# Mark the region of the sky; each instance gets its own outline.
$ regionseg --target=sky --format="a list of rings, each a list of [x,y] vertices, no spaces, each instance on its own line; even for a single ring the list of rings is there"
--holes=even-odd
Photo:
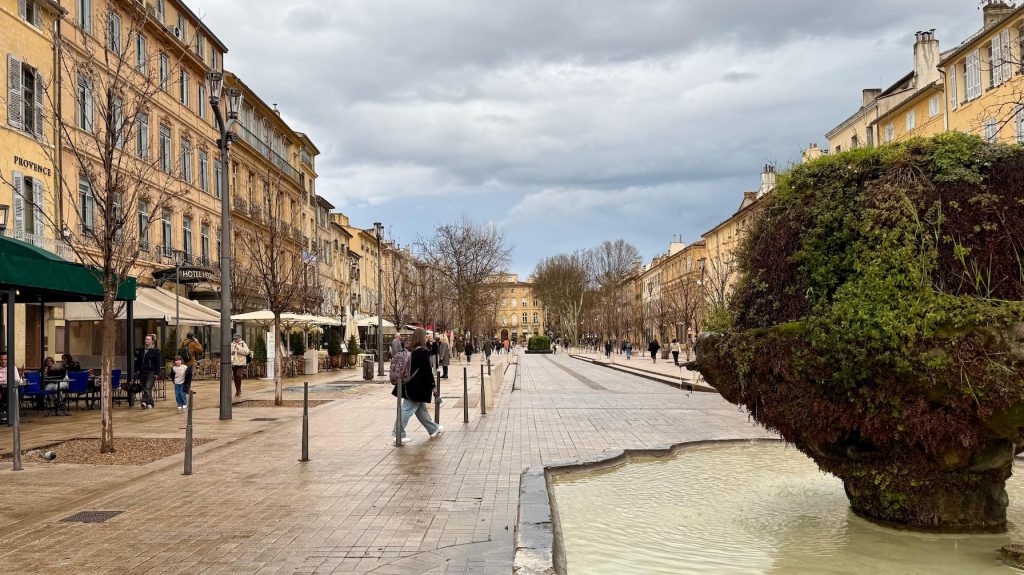
[[[319,147],[317,192],[364,228],[382,220],[389,236],[403,245],[430,236],[435,226],[465,216],[502,227],[514,251],[510,270],[525,278],[541,258],[621,238],[636,244],[646,261],[667,249],[674,236],[689,244],[736,211],[745,191],[758,189],[763,165],[774,162],[780,171],[797,162],[811,141],[827,147],[824,134],[859,109],[862,88],[886,88],[912,69],[914,32],[934,28],[943,50],[954,47],[982,26],[976,0],[737,0],[722,2],[679,0],[189,0],[189,5],[230,49],[224,63]]]

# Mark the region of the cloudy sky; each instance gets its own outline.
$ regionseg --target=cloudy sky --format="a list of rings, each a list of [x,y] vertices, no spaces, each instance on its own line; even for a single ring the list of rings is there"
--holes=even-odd
[[[761,167],[771,161],[782,168],[797,161],[809,142],[825,143],[823,134],[858,109],[862,87],[886,87],[912,69],[914,31],[934,28],[944,51],[980,28],[981,14],[974,0],[862,0],[856,3],[825,0],[674,0],[190,0],[189,4],[230,48],[225,64],[320,147],[318,191],[361,226],[380,220],[400,243],[408,243],[462,214],[503,227],[514,248],[512,271],[526,276],[541,257],[621,237],[637,245],[646,259],[666,249],[674,234],[689,243],[737,209],[744,190],[757,189]]]

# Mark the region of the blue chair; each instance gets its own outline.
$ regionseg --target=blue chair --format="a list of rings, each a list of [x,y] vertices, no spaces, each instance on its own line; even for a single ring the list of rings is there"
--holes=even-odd
[[[127,393],[120,388],[121,380],[122,370],[118,369],[111,370],[110,385],[112,402],[119,402],[127,399]],[[99,392],[97,389],[97,399]]]
[[[73,397],[77,408],[80,399],[85,395],[87,402],[87,406],[90,393],[89,386],[89,379],[90,373],[86,371],[80,372],[70,372],[67,376],[69,380],[68,386],[64,393],[67,400],[69,400]]]
[[[36,381],[32,381],[28,374],[26,374],[26,379],[30,383],[23,387],[21,396],[22,400],[34,400],[35,404],[34,406],[37,411],[43,410],[46,406],[47,400],[56,396],[58,390],[46,390],[42,388],[38,380],[40,375],[36,373]]]
[[[30,384],[34,384],[38,387],[41,383],[41,372],[28,372],[24,374],[24,379]]]

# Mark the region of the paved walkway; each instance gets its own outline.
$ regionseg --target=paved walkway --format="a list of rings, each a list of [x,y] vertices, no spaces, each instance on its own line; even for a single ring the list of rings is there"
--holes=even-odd
[[[410,423],[410,442],[395,449],[388,438],[395,407],[388,385],[368,384],[337,392],[337,400],[310,411],[310,462],[300,464],[300,411],[283,408],[236,409],[233,422],[219,422],[215,405],[197,410],[196,436],[219,439],[196,451],[193,476],[182,477],[180,455],[139,468],[112,469],[28,461],[22,473],[0,470],[0,573],[511,573],[519,474],[530,466],[585,457],[613,448],[653,446],[698,439],[766,437],[744,414],[714,394],[686,392],[561,355],[523,356],[520,367],[510,367],[495,408],[482,416],[474,406],[469,424],[462,423],[461,369],[455,365],[444,387],[443,436],[431,440],[416,422]],[[100,510],[123,512],[103,524],[61,522],[71,513]],[[169,408],[159,436],[181,437]],[[470,404],[478,405],[479,367],[474,375]],[[274,422],[251,422],[267,413],[280,418]]]
[[[602,353],[583,350],[579,351],[573,350],[571,355],[577,355],[599,363],[609,364],[671,379],[677,382],[681,380],[688,383],[702,383],[702,377],[698,372],[689,370],[679,365],[674,364],[671,356],[667,359],[660,358],[654,363],[649,355],[639,355],[634,353],[631,359],[627,359],[625,355],[613,353],[608,358]],[[686,362],[685,357],[680,356],[680,364]]]

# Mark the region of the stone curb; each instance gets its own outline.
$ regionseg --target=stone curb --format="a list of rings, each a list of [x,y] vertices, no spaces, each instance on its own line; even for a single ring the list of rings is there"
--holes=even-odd
[[[572,358],[625,373],[626,373],[668,385],[678,389],[691,389],[694,391],[709,393],[718,393],[718,391],[711,387],[703,385],[690,383],[683,384],[673,379],[669,376],[652,372],[639,368],[628,367],[599,361],[586,357],[573,354],[569,354]]]
[[[777,443],[783,440],[766,437],[754,439],[700,440],[650,448],[609,450],[600,455],[584,460],[556,462],[549,465],[529,468],[521,474],[520,494],[515,532],[515,544],[513,570],[514,575],[565,575],[567,570],[559,518],[552,483],[555,476],[608,468],[624,464],[637,457],[671,457],[685,449],[707,445]]]

